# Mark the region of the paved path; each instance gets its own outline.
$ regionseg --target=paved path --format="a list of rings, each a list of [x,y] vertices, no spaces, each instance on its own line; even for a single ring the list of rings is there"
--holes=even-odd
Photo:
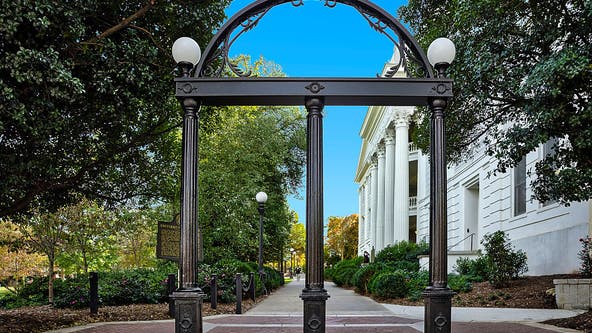
[[[328,283],[326,287],[331,297],[327,303],[327,333],[416,333],[423,332],[423,307],[411,307],[377,303],[369,298],[357,295],[351,291],[334,287],[332,283]],[[303,305],[299,297],[304,285],[303,281],[294,281],[277,291],[243,315],[223,315],[204,318],[204,332],[209,333],[301,333],[303,325],[302,311]],[[547,319],[573,316],[579,312],[561,310],[452,308],[452,333],[529,333],[578,332],[574,330],[564,329],[536,323]],[[174,333],[174,321],[165,321],[121,323],[102,323],[56,331],[52,333],[119,333],[137,331],[144,333]]]

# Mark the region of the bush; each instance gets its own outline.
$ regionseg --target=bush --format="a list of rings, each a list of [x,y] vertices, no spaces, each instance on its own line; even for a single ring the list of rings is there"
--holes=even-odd
[[[448,277],[448,285],[450,289],[456,292],[467,292],[472,290],[472,286],[471,282],[467,276],[454,274],[449,274]]]
[[[419,244],[403,241],[393,245],[389,245],[378,253],[375,259],[375,263],[383,264],[392,268],[392,270],[404,270],[410,272],[416,272],[420,269],[418,256],[424,254],[428,254],[428,247],[426,243],[421,243]]]
[[[380,297],[385,298],[398,298],[406,296],[408,290],[407,281],[409,277],[407,272],[401,270],[397,270],[393,272],[385,272],[378,275],[374,280],[373,286],[373,290],[374,294]]]
[[[352,278],[358,269],[359,269],[363,259],[362,257],[358,257],[353,259],[346,259],[341,261],[334,266],[332,274],[333,282],[338,286],[343,286],[345,287],[352,286]]]
[[[375,263],[371,263],[358,269],[352,277],[351,282],[354,287],[355,287],[356,291],[360,293],[365,294],[369,292],[368,285],[371,279],[377,271],[381,270],[383,265]]]
[[[429,272],[426,270],[422,270],[417,272],[413,272],[409,274],[409,278],[407,282],[407,290],[408,288],[407,296],[410,300],[414,301],[418,301],[422,298],[422,294],[429,283]]]
[[[466,276],[469,281],[474,282],[481,282],[487,280],[489,275],[488,269],[487,258],[481,254],[480,254],[478,258],[473,260],[474,259],[459,257],[454,268],[460,275]]]
[[[499,230],[492,234],[485,235],[482,241],[486,254],[486,259],[489,282],[496,288],[507,286],[510,280],[518,278],[527,271],[527,259],[526,255],[522,250],[514,251],[512,246],[509,242],[509,238],[505,232]]]

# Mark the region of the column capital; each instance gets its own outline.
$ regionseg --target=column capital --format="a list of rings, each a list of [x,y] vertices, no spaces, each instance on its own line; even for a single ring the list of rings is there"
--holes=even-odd
[[[371,167],[371,169],[376,168],[377,168],[378,160],[378,155],[379,154],[375,153],[370,157]]]
[[[378,145],[377,152],[377,159],[384,158],[385,154],[385,143],[384,141],[380,141]]]
[[[389,127],[388,127],[385,132],[385,140],[384,140],[386,145],[394,145],[395,141],[395,131],[393,128]]]
[[[396,110],[394,114],[395,127],[407,127],[411,117],[411,114],[405,110]]]

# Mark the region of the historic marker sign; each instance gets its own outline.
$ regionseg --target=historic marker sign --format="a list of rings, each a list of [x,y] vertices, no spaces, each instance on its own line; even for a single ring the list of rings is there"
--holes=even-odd
[[[156,254],[157,258],[163,259],[167,259],[179,262],[180,252],[180,232],[179,215],[176,215],[171,222],[158,222],[157,241]]]

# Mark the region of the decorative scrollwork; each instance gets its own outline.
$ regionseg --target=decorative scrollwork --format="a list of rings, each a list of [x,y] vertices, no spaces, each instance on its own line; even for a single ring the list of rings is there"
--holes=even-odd
[[[238,25],[241,29],[234,35],[228,34],[218,49],[214,52],[213,56],[206,60],[206,63],[202,72],[206,76],[220,77],[226,66],[231,72],[240,77],[248,77],[252,75],[252,71],[248,70],[246,71],[237,64],[232,62],[229,57],[229,51],[235,41],[243,34],[253,29],[268,12],[272,8],[267,8],[254,14]]]
[[[395,65],[388,69],[386,73],[381,77],[392,78],[402,65],[407,70],[409,62],[415,64],[416,69],[418,76],[424,76],[427,72],[421,62],[414,53],[402,39],[400,35],[396,33],[397,29],[391,26],[375,15],[366,11],[362,7],[354,6],[354,7],[370,25],[373,29],[382,34],[391,40],[400,53],[400,60]]]
[[[298,7],[302,5],[304,5],[304,4],[303,0],[291,0],[291,2],[294,7]]]
[[[438,331],[442,331],[444,327],[448,324],[448,321],[446,317],[443,313],[439,313],[434,320],[434,323]]]

